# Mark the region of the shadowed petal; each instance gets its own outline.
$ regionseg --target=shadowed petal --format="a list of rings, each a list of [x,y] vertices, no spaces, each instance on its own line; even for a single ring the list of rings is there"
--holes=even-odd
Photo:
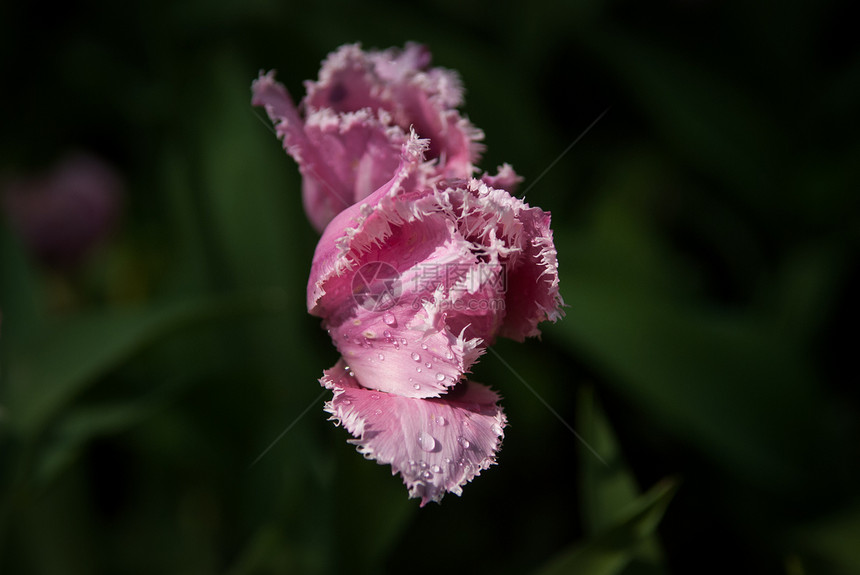
[[[305,121],[301,118],[285,88],[274,80],[274,72],[259,76],[252,86],[252,104],[264,107],[275,125],[277,136],[283,140],[284,148],[296,160],[303,177],[303,200],[306,213],[317,230],[321,231],[336,214],[369,195],[392,177],[400,161],[401,148],[406,141],[406,132],[393,124],[389,114],[383,110],[360,109],[354,112],[339,114],[330,109],[312,110]]]
[[[440,501],[446,492],[462,494],[462,486],[493,464],[503,436],[506,417],[499,406],[497,394],[485,386],[465,380],[443,398],[431,399],[409,398],[363,388],[342,360],[326,372],[320,383],[335,394],[325,407],[337,424],[342,424],[356,439],[352,440],[359,452],[381,464],[391,464],[393,474],[400,473],[411,497],[420,498],[422,506],[431,501]]]
[[[430,54],[425,47],[410,42],[403,50],[363,51],[358,44],[343,46],[329,55],[323,63],[318,81],[305,83],[307,94],[303,104],[310,110],[329,108],[339,112],[356,111],[363,108],[381,109],[390,113],[395,123],[404,129],[411,127],[422,137],[430,139],[429,158],[438,160],[444,176],[452,178],[466,178],[472,175],[483,147],[480,143],[484,135],[455,109],[463,103],[463,89],[458,75],[453,71],[441,68],[429,68]]]

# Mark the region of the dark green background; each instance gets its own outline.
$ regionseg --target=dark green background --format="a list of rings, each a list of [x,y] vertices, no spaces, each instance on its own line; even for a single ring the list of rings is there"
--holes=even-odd
[[[834,2],[548,2],[323,3],[162,1],[5,3],[0,6],[0,173],[37,173],[71,150],[89,150],[115,165],[127,180],[124,219],[109,243],[75,271],[52,271],[33,263],[6,227],[0,228],[0,350],[0,572],[54,574],[121,573],[729,573],[860,573],[860,400],[856,372],[860,164],[860,56],[846,8]],[[509,161],[530,185],[604,109],[610,112],[531,189],[525,199],[552,212],[567,318],[524,345],[501,340],[474,370],[474,378],[501,391],[510,423],[498,464],[455,496],[421,510],[389,468],[365,461],[346,443],[347,433],[325,421],[317,378],[337,357],[318,320],[305,314],[305,286],[316,237],[301,211],[298,171],[250,103],[249,85],[260,69],[274,68],[297,99],[327,53],[346,41],[384,49],[410,40],[427,43],[437,64],[459,71],[467,89],[466,114],[486,132],[485,170]],[[538,399],[529,386],[610,463],[604,467]],[[257,463],[253,461],[298,416],[297,424]]]

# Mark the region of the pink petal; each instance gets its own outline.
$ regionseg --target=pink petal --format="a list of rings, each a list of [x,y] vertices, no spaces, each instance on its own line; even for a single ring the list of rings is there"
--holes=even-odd
[[[429,501],[440,501],[447,491],[461,496],[462,486],[493,464],[503,438],[506,418],[498,404],[498,395],[485,386],[464,381],[442,399],[409,398],[364,388],[341,359],[332,369],[327,370],[320,381],[323,386],[334,391],[334,396],[324,407],[338,425],[342,424],[356,439],[350,441],[367,458],[392,467],[392,474],[400,473],[411,497],[421,498],[421,507]]]
[[[507,278],[508,302],[507,312],[499,335],[522,342],[525,337],[539,336],[540,332],[536,325],[543,321],[556,321],[562,318],[564,303],[559,291],[558,265],[550,222],[550,214],[536,208],[530,208],[522,213],[521,218],[523,222],[525,243],[522,253],[515,266],[508,270]]]
[[[411,397],[436,397],[458,382],[477,356],[473,351],[481,342],[451,331],[443,308],[434,304],[452,277],[438,277],[453,266],[477,264],[469,249],[471,245],[458,235],[444,218],[406,221],[391,228],[380,245],[369,244],[361,254],[352,253],[357,259],[356,267],[325,282],[323,289],[327,292],[318,302],[327,327],[336,346],[358,376],[368,387]],[[387,216],[376,211],[369,219]]]
[[[541,334],[536,325],[545,320],[556,321],[562,317],[563,301],[559,292],[558,264],[550,226],[550,214],[538,208],[534,208],[505,191],[492,188],[480,180],[472,179],[468,186],[469,194],[462,197],[462,212],[458,221],[461,232],[468,239],[483,246],[489,261],[502,263],[506,271],[505,315],[499,334],[518,341]]]
[[[296,161],[303,176],[303,198],[306,214],[320,232],[336,214],[369,195],[391,178],[399,162],[401,148],[407,139],[402,129],[391,125],[391,117],[381,109],[375,113],[366,108],[352,113],[337,114],[329,108],[314,111],[303,121],[282,85],[274,81],[274,72],[259,77],[252,85],[254,105],[263,105],[275,125],[277,133],[283,140],[285,148]]]
[[[346,45],[329,55],[324,62],[317,82],[306,82],[307,95],[304,102],[308,109],[330,108],[339,112],[356,111],[366,107],[385,110],[391,114],[395,123],[404,129],[413,127],[420,136],[430,140],[429,158],[439,159],[440,168],[448,178],[466,178],[471,175],[482,150],[483,133],[460,115],[456,108],[462,104],[463,89],[456,72],[439,68],[426,69],[430,62],[430,54],[424,47],[408,43],[404,50],[362,51],[359,45]]]
[[[488,185],[493,188],[505,190],[511,194],[513,194],[518,186],[523,180],[522,176],[517,175],[510,164],[505,163],[497,169],[497,174],[492,176],[485,172],[480,178]]]
[[[361,204],[345,210],[328,226],[317,248],[308,289],[308,311],[325,319],[324,323],[338,349],[367,387],[411,397],[436,397],[458,382],[481,352],[482,338],[494,336],[504,311],[475,306],[466,313],[459,313],[456,303],[469,303],[477,295],[465,285],[471,281],[467,273],[480,263],[473,253],[474,244],[464,239],[450,217],[440,217],[439,211],[444,209],[430,187],[411,190],[408,184],[419,167],[423,143],[414,136],[405,148],[401,169],[393,179]]]

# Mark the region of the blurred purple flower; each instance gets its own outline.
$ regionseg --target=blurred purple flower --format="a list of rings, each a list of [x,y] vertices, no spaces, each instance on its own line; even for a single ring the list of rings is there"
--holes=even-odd
[[[9,226],[35,258],[48,267],[66,269],[80,264],[112,231],[118,218],[124,188],[122,180],[113,168],[94,156],[80,153],[67,157],[45,174],[9,179],[2,188],[2,204]]]

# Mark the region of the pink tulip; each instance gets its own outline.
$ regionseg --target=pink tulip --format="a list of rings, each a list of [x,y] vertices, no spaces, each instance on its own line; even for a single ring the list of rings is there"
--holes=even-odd
[[[424,48],[409,44],[403,51],[363,52],[356,46],[343,46],[325,61],[318,82],[308,82],[302,117],[272,73],[261,75],[253,86],[255,104],[264,105],[288,151],[296,159],[302,173],[305,207],[314,225],[323,232],[314,255],[306,300],[310,314],[320,316],[342,358],[320,381],[334,393],[325,410],[355,437],[352,441],[366,457],[391,466],[422,504],[440,500],[446,492],[461,493],[463,485],[494,463],[507,424],[495,391],[465,378],[472,364],[499,335],[517,340],[539,335],[538,323],[562,317],[556,257],[548,213],[529,205],[509,194],[520,179],[506,163],[496,174],[474,178],[481,134],[455,110],[462,101],[462,88],[453,72],[429,67],[429,54]]]

